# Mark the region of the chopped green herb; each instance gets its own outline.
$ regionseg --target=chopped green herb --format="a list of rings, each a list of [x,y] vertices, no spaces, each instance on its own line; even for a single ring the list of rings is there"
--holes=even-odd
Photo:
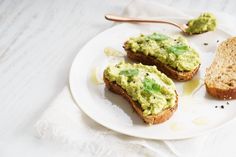
[[[148,38],[156,41],[160,41],[168,39],[169,38],[165,35],[156,33],[152,33],[154,34],[148,36]]]
[[[175,45],[173,46],[172,46],[168,48],[168,52],[173,53],[177,55],[179,55],[187,51],[188,50],[188,46],[184,45]]]
[[[120,71],[119,75],[120,73],[120,75],[124,75],[128,77],[130,77],[137,76],[139,72],[139,70],[137,69],[130,69],[126,70]]]
[[[143,82],[144,87],[144,91],[151,93],[156,93],[160,91],[160,85],[157,84],[154,79],[146,78],[145,78]]]

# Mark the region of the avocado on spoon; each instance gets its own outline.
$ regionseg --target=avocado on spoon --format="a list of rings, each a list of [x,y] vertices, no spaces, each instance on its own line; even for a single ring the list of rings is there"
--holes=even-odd
[[[159,23],[168,24],[176,27],[186,34],[191,35],[204,33],[206,32],[215,30],[217,24],[216,19],[214,15],[209,13],[202,13],[199,17],[195,19],[189,20],[187,24],[178,24],[174,22],[165,20],[146,19],[139,18],[125,17],[113,15],[109,14],[105,15],[105,19],[112,21],[120,22],[139,23]]]

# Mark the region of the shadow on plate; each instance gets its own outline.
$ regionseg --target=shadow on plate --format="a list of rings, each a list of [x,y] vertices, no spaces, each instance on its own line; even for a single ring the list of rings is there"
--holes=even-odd
[[[124,111],[124,113],[125,113],[129,116],[132,121],[134,125],[148,125],[146,124],[145,124],[141,118],[140,118],[136,112],[128,102],[121,96],[114,93],[113,93],[106,88],[104,88],[104,95],[105,99],[106,99],[112,103],[112,105],[116,105],[116,106]]]

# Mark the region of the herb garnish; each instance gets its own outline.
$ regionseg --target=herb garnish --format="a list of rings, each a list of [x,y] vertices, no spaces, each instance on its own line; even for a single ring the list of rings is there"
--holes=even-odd
[[[129,70],[124,70],[120,71],[119,75],[123,75],[128,77],[129,78],[134,77],[132,76],[137,76],[139,72],[139,70],[137,69],[127,69]]]
[[[173,53],[177,55],[179,55],[187,51],[188,50],[188,46],[186,45],[176,45],[172,46],[167,49],[169,53],[170,52]]]
[[[123,75],[129,77],[137,76],[139,72],[139,70],[137,69],[127,69],[129,70],[124,70],[120,71],[120,73],[118,74]]]
[[[118,74],[126,76],[128,79],[127,81],[130,82],[132,81],[132,78],[133,76],[137,76],[139,72],[139,70],[137,69],[127,69],[129,70],[124,70],[120,71],[120,73]]]
[[[144,90],[145,91],[149,93],[156,93],[160,91],[160,85],[157,84],[154,79],[146,78],[145,78],[143,82]]]
[[[154,34],[148,36],[148,38],[156,41],[160,41],[168,39],[169,38],[165,35],[156,33],[152,33]]]

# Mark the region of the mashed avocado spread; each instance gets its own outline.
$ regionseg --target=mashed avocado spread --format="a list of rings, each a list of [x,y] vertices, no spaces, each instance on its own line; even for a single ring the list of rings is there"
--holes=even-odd
[[[112,82],[115,82],[123,88],[131,96],[133,100],[138,102],[143,110],[144,116],[155,115],[167,108],[175,106],[176,97],[175,90],[175,86],[172,80],[170,79],[164,74],[157,70],[155,66],[148,66],[140,64],[132,64],[121,62],[118,64],[113,66],[109,66],[105,69],[104,74],[107,79]]]
[[[194,19],[191,20],[187,23],[188,27],[186,30],[187,33],[190,34],[198,34],[210,31],[213,31],[216,27],[217,24],[216,19],[214,15],[210,13],[205,13],[201,14],[198,18]]]
[[[144,35],[142,34],[138,37],[134,37],[129,39],[126,46],[130,50],[135,53],[142,53],[146,55],[152,56],[164,64],[166,64],[174,69],[178,71],[190,71],[196,68],[200,63],[200,59],[198,54],[194,49],[190,47],[187,41],[184,37],[180,36],[171,37],[158,33],[154,33],[150,35]]]

